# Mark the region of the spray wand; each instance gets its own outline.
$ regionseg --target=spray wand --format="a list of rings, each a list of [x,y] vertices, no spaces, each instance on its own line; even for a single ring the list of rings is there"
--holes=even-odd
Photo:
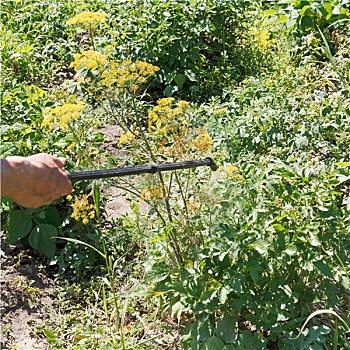
[[[78,172],[67,172],[69,179],[73,182],[85,180],[101,179],[104,178],[119,177],[133,175],[148,173],[154,174],[159,172],[195,168],[203,166],[209,166],[212,171],[216,171],[218,167],[215,163],[212,158],[208,157],[202,160],[187,161],[170,163],[156,164],[151,164],[143,166],[126,167],[109,169],[105,170],[84,171]]]

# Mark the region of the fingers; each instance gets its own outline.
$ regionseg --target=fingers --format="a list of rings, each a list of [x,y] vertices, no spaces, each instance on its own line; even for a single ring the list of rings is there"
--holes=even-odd
[[[65,158],[61,157],[54,157],[53,161],[54,161],[56,165],[60,168],[63,168],[64,167],[66,162]]]
[[[73,188],[71,183],[66,173],[60,169],[59,170],[61,176],[60,191],[61,192],[60,196],[62,195],[66,195],[72,192]]]
[[[64,167],[66,162],[65,158],[61,157],[57,157],[49,154],[44,153],[40,153],[28,157],[27,159],[32,162],[38,164],[45,165],[51,168],[62,168]]]

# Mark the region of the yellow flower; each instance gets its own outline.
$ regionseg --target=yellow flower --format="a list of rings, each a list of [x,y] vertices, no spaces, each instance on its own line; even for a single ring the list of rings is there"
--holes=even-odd
[[[238,167],[234,165],[230,164],[227,164],[223,166],[220,166],[218,170],[220,171],[224,171],[225,172],[229,175],[231,175],[236,172],[239,171]]]
[[[114,30],[110,30],[109,33],[113,36],[117,36],[120,34],[118,32]]]
[[[262,49],[266,49],[268,46],[270,39],[270,32],[266,29],[261,30],[261,31],[255,28],[253,31],[253,33],[257,41],[258,46],[262,48]]]
[[[135,92],[138,90],[139,86],[135,84],[131,84],[129,87],[130,91]]]
[[[200,203],[195,200],[191,199],[188,199],[187,198],[186,203],[188,210],[192,211],[199,210],[200,208]]]
[[[125,60],[121,62],[115,61],[110,63],[109,67],[103,72],[101,81],[102,85],[109,87],[115,85],[120,88],[128,88],[132,92],[136,92],[141,85],[147,83],[147,78],[155,74],[160,68],[146,62],[140,61],[133,62],[129,60]]]
[[[152,199],[154,200],[158,200],[160,199],[162,195],[161,188],[156,186],[151,186],[149,187],[148,187],[142,191],[140,196],[140,200],[147,201]]]
[[[72,121],[81,117],[81,113],[85,108],[83,103],[78,103],[74,104],[68,103],[63,105],[52,108],[46,109],[44,112],[44,118],[42,122],[42,126],[48,126],[51,130],[54,126],[56,121],[58,123],[58,127],[63,130],[67,128],[67,127]]]
[[[157,105],[161,107],[168,106],[174,101],[174,98],[172,97],[168,97],[170,98],[164,98],[160,99],[157,101]]]
[[[224,114],[227,110],[227,108],[218,108],[213,111],[213,115],[219,115]]]
[[[108,16],[108,14],[99,12],[95,12],[88,11],[81,13],[68,20],[66,24],[71,25],[79,24],[85,26],[97,25],[98,24],[105,21]]]
[[[177,106],[183,110],[183,111],[187,109],[188,109],[188,108],[190,105],[190,103],[186,101],[181,100],[177,102]]]
[[[119,147],[126,144],[130,143],[136,137],[137,133],[138,132],[134,132],[128,131],[122,135],[121,136],[119,139],[118,144]]]
[[[188,122],[184,120],[186,111],[190,105],[187,101],[180,101],[173,105],[174,100],[173,96],[168,98],[162,98],[157,101],[157,105],[152,108],[148,113],[148,129],[151,134],[155,132],[159,135],[172,131],[173,133],[174,131],[178,132],[178,128],[182,125],[190,126]]]
[[[203,152],[207,152],[211,150],[212,148],[213,143],[214,143],[210,135],[206,132],[205,128],[201,128],[197,130],[198,134],[196,138],[193,139],[192,144],[197,150]]]
[[[93,50],[89,50],[81,53],[82,54],[78,53],[73,56],[74,60],[70,65],[70,67],[75,69],[77,71],[83,67],[89,70],[94,69],[99,67],[103,67],[108,64],[108,59],[106,55],[100,53]]]
[[[80,221],[85,225],[89,223],[89,218],[91,219],[95,217],[95,207],[94,205],[89,203],[88,197],[90,197],[88,195],[84,195],[80,198],[76,197],[74,202],[72,206],[73,211],[71,215],[75,220]]]

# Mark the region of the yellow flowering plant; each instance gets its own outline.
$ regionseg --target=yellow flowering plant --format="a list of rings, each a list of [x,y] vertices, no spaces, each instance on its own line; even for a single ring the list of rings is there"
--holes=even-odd
[[[100,12],[98,12],[87,11],[79,14],[68,20],[67,23],[69,25],[78,25],[86,27],[93,26],[95,26],[103,22],[107,19],[108,15],[108,14]]]
[[[85,225],[89,223],[91,219],[94,219],[96,215],[96,209],[95,205],[91,203],[92,202],[88,199],[91,197],[91,194],[84,194],[82,195],[76,196],[75,195],[73,199],[73,195],[69,195],[65,198],[69,201],[73,203],[71,204],[72,208],[72,212],[71,217]]]
[[[66,130],[70,125],[73,121],[81,118],[81,113],[85,108],[84,104],[81,102],[77,103],[71,103],[63,104],[62,106],[58,106],[53,108],[48,108],[44,110],[44,114],[42,124],[42,126],[47,127],[51,130],[55,127],[57,127],[62,130]]]
[[[118,147],[128,149],[140,163],[170,161],[189,160],[208,156],[212,152],[214,142],[204,126],[195,127],[193,122],[197,116],[191,104],[186,101],[176,101],[173,97],[163,98],[156,101],[155,105],[143,105],[137,99],[137,95],[131,91],[125,90],[124,92],[114,94],[115,102],[110,101],[106,109],[110,115],[124,130],[118,141]],[[169,255],[174,258],[173,264],[181,264],[184,254],[188,253],[188,246],[181,241],[186,237],[191,225],[191,216],[200,210],[200,202],[194,190],[190,185],[190,175],[184,176],[180,173],[176,172],[169,174],[159,173],[155,176],[145,176],[141,185],[145,188],[140,192],[140,200],[147,202],[155,211],[163,226],[164,231],[160,230],[165,236],[159,239],[169,243],[171,251]]]
[[[84,51],[81,53],[77,53],[73,55],[73,61],[70,65],[70,68],[72,68],[76,71],[80,70],[81,69],[92,70],[96,69],[101,70],[104,66],[108,64],[108,60],[107,56],[103,54],[93,50],[87,50],[89,51]]]
[[[97,12],[87,11],[79,14],[78,14],[72,18],[67,21],[67,25],[76,25],[88,30],[89,31],[91,43],[93,48],[95,49],[94,40],[93,41],[94,36],[94,32],[93,32],[96,27],[103,22],[105,22],[108,16],[108,14],[101,12]]]
[[[173,97],[161,98],[154,103],[146,102],[149,98],[147,94],[147,84],[150,80],[159,71],[159,67],[145,61],[117,60],[94,49],[83,51],[74,55],[74,59],[70,66],[76,73],[76,84],[86,100],[95,102],[103,113],[104,120],[117,125],[124,131],[115,142],[120,149],[126,149],[132,157],[138,164],[188,160],[205,157],[212,152],[214,142],[204,126],[199,122],[195,111],[189,102],[181,100],[177,101]],[[168,174],[157,173],[157,176],[144,176],[143,190],[135,190],[135,183],[131,184],[126,180],[119,180],[115,185],[123,188],[134,194],[138,194],[140,199],[151,205],[161,223],[163,233],[169,246],[165,249],[171,249],[174,264],[181,264],[187,245],[180,240],[185,239],[192,212],[198,212],[200,203],[194,191],[190,189],[190,177],[176,172]],[[75,217],[82,217],[74,212]],[[85,221],[89,218],[84,217]]]
[[[69,102],[56,106],[44,109],[41,124],[41,131],[46,140],[47,147],[51,149],[60,145],[65,156],[77,164],[92,163],[92,158],[96,156],[99,152],[94,141],[96,132],[94,131],[99,124],[99,120],[93,117],[93,112],[87,104],[82,101],[74,102],[75,98],[72,94]]]

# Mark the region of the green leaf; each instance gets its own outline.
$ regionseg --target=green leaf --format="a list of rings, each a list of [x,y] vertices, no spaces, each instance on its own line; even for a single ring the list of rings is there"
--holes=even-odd
[[[285,228],[280,224],[274,224],[272,225],[276,231],[280,231],[280,232],[285,230]]]
[[[171,311],[171,315],[176,317],[178,321],[179,324],[181,316],[181,315],[184,308],[181,302],[179,301],[172,306]]]
[[[311,13],[310,8],[310,6],[309,5],[305,5],[301,10],[300,12],[300,16],[302,17],[306,15]]]
[[[333,277],[331,268],[329,267],[325,261],[321,260],[318,261],[314,263],[314,264],[321,274],[325,275],[323,276],[332,277],[332,275]]]
[[[211,327],[209,321],[205,318],[197,321],[192,325],[190,327],[190,333],[188,337],[191,342],[190,350],[191,349],[199,349],[198,343],[204,342],[210,338],[211,334]]]
[[[5,157],[13,155],[16,151],[16,147],[13,143],[9,142],[5,142],[0,145],[0,156],[1,158],[5,158]]]
[[[48,329],[44,329],[43,331],[46,336],[46,337],[50,338],[54,338],[55,336],[54,332],[52,332],[52,331]]]
[[[158,263],[156,263],[153,265],[151,270],[147,272],[147,280],[153,283],[159,282],[165,280],[169,275],[169,266],[166,264],[162,262]]]
[[[55,237],[53,238],[58,238],[70,242],[78,244],[84,245],[94,250],[99,254],[105,259],[106,259],[106,255],[102,252],[93,246],[80,240],[75,239],[71,238],[63,237]]]
[[[7,242],[10,244],[14,244],[20,239],[26,236],[30,231],[32,227],[32,220],[30,216],[26,211],[22,210],[15,210],[9,213],[6,224],[7,234]]]
[[[214,336],[212,336],[202,345],[200,349],[203,350],[222,350],[225,348],[225,344],[218,338]]]
[[[186,70],[185,73],[186,77],[191,81],[193,82],[197,82],[198,80],[194,72],[190,70]]]
[[[236,317],[232,315],[228,314],[225,314],[224,316],[217,321],[216,332],[216,334],[223,342],[228,343],[233,343],[236,341],[238,333],[237,322]]]
[[[169,84],[173,81],[175,76],[176,76],[176,72],[174,71],[171,72],[166,74],[166,79],[165,83],[168,84]]]
[[[270,245],[269,243],[265,241],[260,239],[261,240],[257,240],[254,245],[255,250],[257,250],[260,254],[265,255],[267,255],[268,251],[268,249]]]
[[[7,197],[1,197],[1,207],[2,211],[6,211],[7,212],[11,211],[12,205],[13,207],[13,200],[11,198]]]
[[[221,287],[223,288],[220,288],[219,293],[218,291],[219,300],[221,304],[225,304],[226,301],[230,292],[231,288],[230,289],[230,290],[225,287]]]
[[[293,256],[297,254],[297,247],[294,245],[290,245],[285,251],[286,254],[290,256]]]
[[[277,21],[279,23],[286,23],[288,20],[288,16],[284,15],[279,15]]]
[[[350,162],[338,162],[334,163],[336,166],[343,166],[350,167]]]
[[[52,206],[45,208],[37,213],[36,212],[35,219],[36,221],[42,224],[48,224],[53,226],[58,227],[61,225],[61,219],[59,214],[56,208]]]
[[[310,28],[313,27],[313,20],[309,15],[308,17],[307,15],[303,17],[301,21],[301,26],[304,31],[306,28]]]
[[[186,80],[186,76],[180,73],[181,74],[177,74],[174,78],[174,80],[180,89],[181,89],[182,86]]]
[[[172,96],[174,92],[178,91],[178,88],[179,87],[170,85],[166,87],[164,91],[164,92],[167,97],[171,97]]]
[[[249,275],[250,273],[252,279],[255,285],[256,282],[257,284],[258,278],[259,280],[259,276],[258,272],[253,268],[249,267],[247,268],[249,272]]]
[[[313,246],[320,246],[321,244],[317,236],[312,233],[309,233],[310,237],[308,241],[309,241],[309,243]]]
[[[57,231],[55,227],[51,225],[47,224],[38,224],[38,226],[33,229],[30,234],[28,239],[29,243],[33,248],[38,250],[49,258],[53,258],[55,254],[56,246],[55,240],[53,237],[57,236]]]

